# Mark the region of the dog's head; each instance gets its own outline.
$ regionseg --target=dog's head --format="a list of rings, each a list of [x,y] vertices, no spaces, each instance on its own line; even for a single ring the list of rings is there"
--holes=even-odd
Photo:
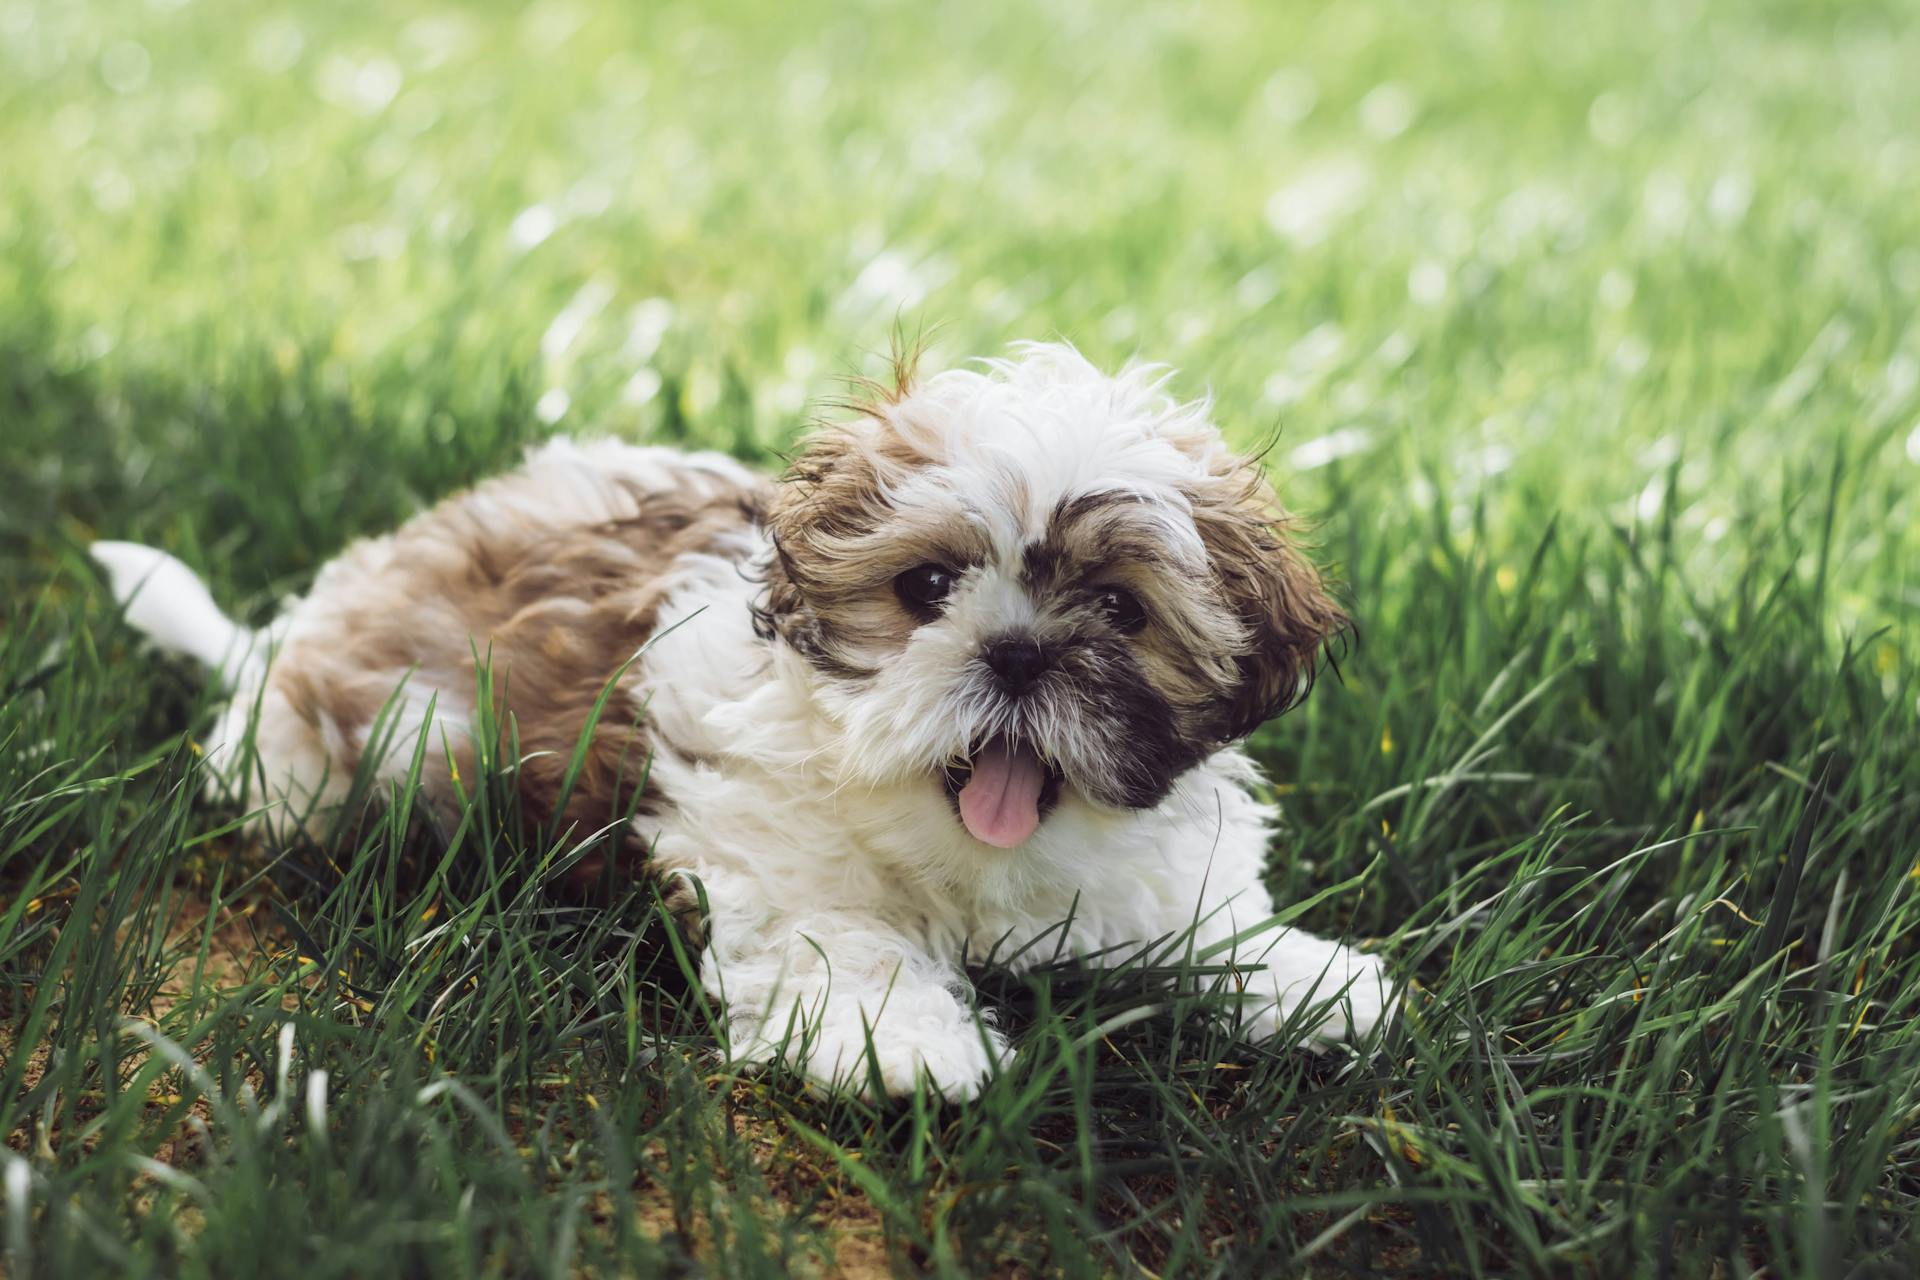
[[[1257,464],[1232,454],[1201,403],[1175,403],[1152,369],[1133,367],[1108,377],[1067,346],[1030,345],[1011,359],[916,380],[910,367],[811,440],[789,473],[767,522],[775,547],[759,622],[804,659],[844,734],[841,762],[850,786],[909,783],[945,790],[957,818],[976,839],[1005,849],[1025,842],[1068,790],[1105,809],[1155,807],[1185,770],[1294,703],[1308,688],[1322,647],[1346,620],[1290,536],[1289,519]]]

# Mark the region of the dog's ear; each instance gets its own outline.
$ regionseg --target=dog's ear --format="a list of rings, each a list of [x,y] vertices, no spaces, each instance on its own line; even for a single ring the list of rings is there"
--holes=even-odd
[[[1309,691],[1325,646],[1349,624],[1319,572],[1296,543],[1296,527],[1256,461],[1236,460],[1189,495],[1195,521],[1224,601],[1245,628],[1242,644],[1234,656],[1241,678],[1220,706],[1219,734],[1223,740],[1239,739],[1299,702]]]
[[[874,560],[872,545],[878,531],[896,515],[889,492],[907,473],[926,462],[925,457],[901,438],[888,418],[891,410],[913,392],[913,353],[896,354],[891,384],[857,380],[849,396],[828,406],[836,415],[817,424],[789,464],[764,520],[775,553],[766,570],[766,594],[754,613],[763,638],[780,637],[819,665],[836,666],[835,605],[870,586],[865,579]]]
[[[822,425],[814,429],[783,475],[764,521],[774,554],[765,569],[765,595],[755,610],[756,626],[764,639],[782,638],[804,654],[812,655],[820,646],[808,604],[808,585],[823,589],[836,556],[833,544],[837,534],[852,532],[849,527],[870,504],[877,489],[871,467],[864,464],[854,427]]]
[[[767,570],[768,610],[778,618],[790,615],[805,605],[792,560],[793,550],[799,550],[803,561],[817,510],[831,505],[830,495],[821,494],[822,483],[836,470],[835,457],[846,449],[844,439],[817,426],[801,443],[800,452],[790,458],[762,521],[775,552]]]

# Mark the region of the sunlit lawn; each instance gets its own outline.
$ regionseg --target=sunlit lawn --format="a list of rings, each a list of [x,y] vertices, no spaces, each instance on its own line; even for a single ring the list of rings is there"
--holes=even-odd
[[[1920,1187],[1920,572],[1920,13],[1898,3],[825,5],[42,3],[0,2],[0,1134],[0,1242],[8,1274],[318,1275],[722,1272],[1632,1274],[1915,1275]],[[771,464],[846,374],[872,368],[896,327],[930,331],[936,364],[1062,335],[1101,360],[1164,359],[1273,470],[1345,582],[1362,640],[1309,703],[1258,739],[1291,821],[1273,856],[1274,886],[1297,899],[1363,875],[1309,918],[1382,949],[1411,984],[1400,1025],[1364,1050],[1320,1056],[1233,1046],[1154,968],[980,980],[1018,1034],[1019,1065],[970,1107],[821,1101],[786,1076],[736,1077],[644,897],[587,909],[545,892],[499,796],[482,796],[454,840],[375,814],[324,851],[249,846],[199,793],[192,736],[211,715],[193,672],[140,654],[83,559],[97,535],[154,541],[205,569],[223,599],[258,620],[336,551],[563,430],[720,446]]]

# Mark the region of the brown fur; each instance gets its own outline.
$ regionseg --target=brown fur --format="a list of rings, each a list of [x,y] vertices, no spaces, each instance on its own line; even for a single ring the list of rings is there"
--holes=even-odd
[[[1219,590],[1245,628],[1246,642],[1233,656],[1242,678],[1223,706],[1219,734],[1223,740],[1239,738],[1295,705],[1310,689],[1322,649],[1349,621],[1295,541],[1295,525],[1257,461],[1241,460],[1217,470],[1213,484],[1189,495],[1196,524],[1207,549]]]
[[[1023,580],[1036,596],[1075,604],[1062,620],[1072,628],[1067,634],[1098,634],[1107,628],[1094,603],[1098,590],[1111,583],[1131,590],[1144,604],[1154,622],[1123,643],[1153,689],[1165,700],[1179,735],[1197,750],[1218,746],[1217,707],[1239,682],[1239,668],[1220,648],[1220,637],[1236,628],[1236,616],[1222,608],[1211,592],[1192,589],[1207,582],[1204,567],[1180,563],[1168,547],[1162,529],[1150,518],[1154,511],[1135,496],[1123,492],[1091,495],[1063,502],[1051,515],[1044,538],[1026,549]]]
[[[328,596],[333,607],[311,612],[325,623],[292,636],[270,672],[267,696],[282,696],[323,741],[345,744],[334,756],[352,769],[369,730],[402,681],[413,681],[461,707],[471,705],[477,686],[476,655],[489,666],[500,758],[510,760],[517,741],[519,789],[525,814],[578,840],[650,805],[631,790],[644,776],[649,747],[640,722],[642,694],[626,682],[614,686],[586,743],[581,770],[563,803],[565,775],[596,703],[621,668],[652,635],[671,580],[664,571],[684,554],[716,549],[716,541],[755,522],[768,494],[711,480],[656,493],[609,485],[568,518],[527,516],[539,503],[515,504],[515,489],[538,481],[517,472],[450,499],[387,538],[355,545],[320,578],[313,594]],[[465,734],[449,732],[427,745],[425,787],[430,800],[444,804],[454,794],[456,777],[472,788],[473,750]],[[598,875],[596,863],[580,867],[579,877]]]
[[[1035,593],[1089,591],[1107,583],[1123,585],[1143,600],[1154,622],[1131,641],[1131,654],[1174,718],[1179,737],[1198,751],[1241,737],[1303,696],[1322,647],[1347,621],[1294,541],[1291,521],[1256,462],[1224,459],[1212,482],[1187,495],[1208,559],[1206,572],[1176,562],[1140,499],[1125,493],[1096,494],[1064,502],[1051,516],[1045,538],[1027,550],[1025,579]],[[1211,577],[1210,591],[1191,589]]]

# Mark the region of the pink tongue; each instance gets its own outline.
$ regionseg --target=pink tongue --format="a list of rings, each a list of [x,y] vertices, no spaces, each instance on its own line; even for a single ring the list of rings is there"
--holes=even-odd
[[[1019,845],[1031,836],[1040,822],[1039,801],[1046,774],[1038,757],[1030,750],[993,743],[984,748],[973,760],[971,776],[957,798],[962,820],[968,831],[982,842],[1004,849]]]

